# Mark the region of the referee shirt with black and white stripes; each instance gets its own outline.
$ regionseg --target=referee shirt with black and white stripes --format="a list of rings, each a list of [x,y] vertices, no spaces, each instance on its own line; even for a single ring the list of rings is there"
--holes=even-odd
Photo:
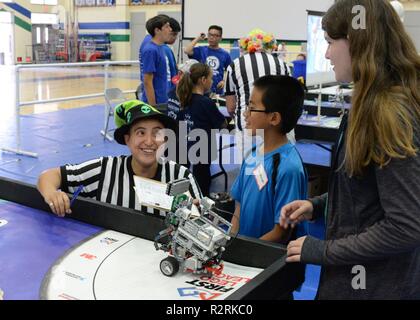
[[[227,69],[227,76],[225,84],[225,96],[236,95],[236,128],[242,131],[244,127],[244,121],[243,112],[248,104],[253,87],[254,81],[263,76],[268,75],[290,75],[290,71],[286,63],[279,57],[269,53],[261,52],[255,52],[257,53],[246,54],[234,60],[231,65]]]
[[[74,193],[78,186],[84,185],[80,196],[95,199],[99,201],[134,209],[156,215],[165,216],[165,212],[150,207],[142,206],[139,202],[134,189],[134,172],[131,164],[132,156],[120,156],[116,157],[103,157],[85,162],[75,165],[68,164],[60,167],[61,175],[61,190],[65,192]],[[193,198],[201,199],[202,195],[198,185],[193,175],[187,168],[169,160],[164,162],[159,163],[156,175],[152,179],[166,183],[181,178],[188,178],[190,181],[190,193]]]

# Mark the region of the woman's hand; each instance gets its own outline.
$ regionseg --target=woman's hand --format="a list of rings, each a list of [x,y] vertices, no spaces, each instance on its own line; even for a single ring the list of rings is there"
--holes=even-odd
[[[282,207],[280,215],[279,225],[285,229],[287,229],[289,225],[293,228],[302,221],[307,220],[311,220],[313,215],[313,206],[311,202],[307,200],[296,200]]]
[[[301,254],[303,245],[306,238],[306,236],[302,237],[301,237],[294,241],[292,241],[288,244],[287,249],[287,255],[286,262],[300,262],[301,260]]]

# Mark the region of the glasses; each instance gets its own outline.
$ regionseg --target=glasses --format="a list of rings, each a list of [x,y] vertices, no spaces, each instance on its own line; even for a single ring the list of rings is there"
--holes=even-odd
[[[217,38],[221,37],[221,35],[212,33],[208,33],[208,37],[210,38],[211,37]]]
[[[270,111],[258,109],[255,109],[251,107],[248,104],[245,108],[245,112],[252,114],[250,113],[255,112],[259,112],[266,113],[270,113]]]

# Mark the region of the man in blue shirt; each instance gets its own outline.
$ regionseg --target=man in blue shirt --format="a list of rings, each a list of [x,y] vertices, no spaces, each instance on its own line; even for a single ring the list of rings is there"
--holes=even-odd
[[[229,53],[225,50],[219,47],[219,43],[221,42],[223,29],[219,26],[213,25],[208,28],[208,46],[201,46],[195,47],[199,41],[205,40],[205,34],[202,33],[194,39],[191,42],[185,49],[185,52],[189,58],[195,59],[210,66],[213,71],[213,84],[211,90],[213,93],[220,94],[224,94],[224,72],[231,63],[232,61]]]
[[[166,55],[163,46],[165,43],[171,40],[171,36],[172,30],[169,23],[170,19],[169,17],[163,15],[159,15],[150,19],[146,23],[146,29],[152,37],[150,41],[142,44],[139,55],[140,65],[140,74],[142,86],[141,100],[151,105],[166,104],[168,99],[167,92],[167,80],[168,82]]]
[[[232,232],[251,237],[274,242],[287,242],[290,238],[291,234],[279,225],[280,209],[291,200],[306,199],[307,191],[307,177],[299,154],[294,145],[289,142],[286,135],[294,128],[302,111],[304,96],[304,89],[296,79],[286,76],[269,76],[262,77],[255,81],[249,104],[246,108],[245,115],[247,133],[254,136],[263,132],[263,143],[254,147],[249,155],[245,158],[239,175],[231,189],[232,196],[237,202],[234,216],[232,220]],[[297,233],[303,233],[301,228]]]

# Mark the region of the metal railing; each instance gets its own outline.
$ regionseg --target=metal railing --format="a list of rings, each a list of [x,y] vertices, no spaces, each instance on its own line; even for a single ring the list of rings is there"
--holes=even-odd
[[[38,104],[47,104],[47,103],[86,99],[104,96],[105,95],[105,91],[108,87],[109,71],[109,66],[116,65],[138,65],[140,61],[105,61],[101,62],[93,62],[71,63],[38,64],[24,65],[15,65],[15,86],[16,90],[15,95],[15,107],[16,111],[15,115],[16,127],[16,148],[1,148],[1,150],[12,153],[37,158],[38,154],[34,152],[26,151],[21,149],[21,137],[20,114],[20,108],[23,106]],[[82,95],[39,100],[27,101],[20,101],[20,70],[23,69],[46,68],[67,67],[80,67],[83,66],[104,66],[104,92]],[[122,93],[133,93],[137,91],[135,90],[126,90]]]

